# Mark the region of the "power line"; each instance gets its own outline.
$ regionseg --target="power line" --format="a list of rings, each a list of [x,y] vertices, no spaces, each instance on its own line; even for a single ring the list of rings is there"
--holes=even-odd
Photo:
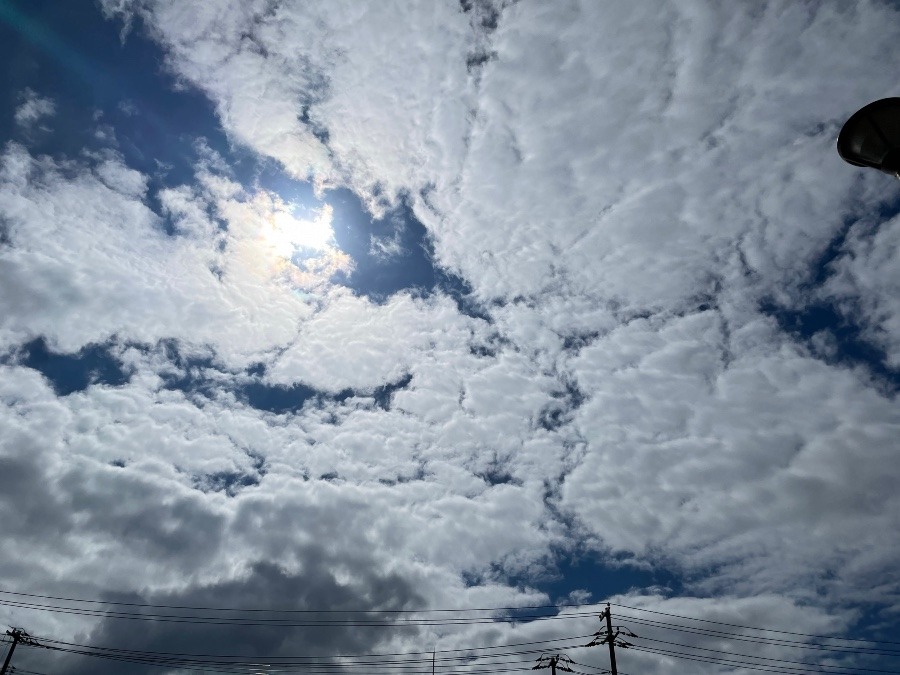
[[[827,651],[838,653],[858,653],[889,656],[900,656],[900,650],[886,649],[875,647],[865,647],[853,645],[831,645],[791,640],[777,637],[767,637],[760,635],[749,635],[670,623],[653,621],[625,615],[619,615],[634,624],[660,630],[669,630],[719,639],[725,639],[753,643],[800,649]],[[821,638],[832,640],[844,640],[844,638]]]
[[[857,656],[899,656],[900,651],[861,645],[872,645],[875,641],[853,638],[842,638],[771,629],[732,623],[709,620],[626,606],[617,605],[628,609],[700,623],[705,625],[687,625],[619,614],[620,618],[656,631],[676,631],[718,640],[741,641],[781,648],[815,650],[842,657]],[[748,654],[692,645],[642,635],[631,648],[661,656],[687,659],[705,663],[734,666],[767,672],[795,673],[819,673],[835,675],[847,675],[859,673],[896,673],[900,671],[832,665]],[[711,625],[739,629],[743,631],[754,631],[760,634],[738,634],[709,627]],[[670,647],[650,646],[640,643],[645,640]],[[803,637],[806,641],[793,640],[780,636]],[[843,642],[845,644],[822,644],[821,641]],[[898,644],[885,640],[882,644]]]
[[[349,655],[343,654],[329,655],[333,658],[343,658],[427,655],[433,654],[464,653],[476,651],[525,646],[533,646],[554,643],[571,640],[583,640],[593,636],[589,635],[579,635],[552,639],[504,644],[489,646],[410,652],[355,654]],[[269,660],[283,658],[295,658],[291,656],[279,656],[267,655],[247,657],[243,655],[218,655],[148,651],[128,650],[67,642],[50,638],[36,638],[42,642],[102,651],[121,651],[142,654],[161,654],[169,656],[184,656],[200,658],[251,658],[259,660]]]
[[[766,672],[789,673],[796,675],[808,673],[818,673],[824,675],[855,675],[860,672],[866,672],[858,669],[838,671],[834,670],[823,670],[821,665],[812,665],[800,667],[796,666],[779,666],[775,664],[749,664],[743,661],[727,658],[693,654],[658,648],[635,645],[632,649],[658,655],[720,665],[738,666],[742,668]],[[875,671],[886,673],[895,673],[898,671]]]
[[[41,640],[54,645],[68,645],[77,649],[44,645],[40,645],[65,653],[103,658],[114,661],[173,669],[183,668],[233,675],[247,675],[247,669],[255,666],[269,674],[302,672],[308,675],[334,675],[335,671],[354,667],[374,669],[387,668],[405,675],[426,675],[430,670],[430,652],[410,652],[363,655],[332,655],[292,657],[249,656],[237,661],[223,661],[224,656],[214,656],[212,661],[201,655],[97,648],[79,649],[80,645],[49,639]],[[850,671],[839,666],[813,665],[795,661],[728,652],[650,638],[640,638],[687,650],[708,652],[713,655],[690,653],[667,648],[632,645],[634,649],[666,657],[683,658],[699,662],[726,665],[738,665],[750,669],[765,672],[800,674],[819,673],[830,675],[842,675],[853,672],[888,673],[896,672],[874,669],[857,669]],[[461,675],[488,675],[493,672],[515,672],[515,668],[502,669],[497,666],[518,665],[528,664],[527,656],[545,651],[540,649],[472,655],[474,650],[491,651],[513,647],[579,640],[576,644],[558,647],[564,649],[581,647],[586,636],[575,636],[551,640],[439,651],[443,654],[458,654],[451,657],[440,657],[441,675],[451,675],[447,668]],[[364,657],[384,658],[398,656],[416,656],[420,657],[400,660],[391,658],[379,661],[364,661]],[[577,663],[581,667],[602,670],[593,666]],[[275,662],[275,660],[293,658],[292,662]],[[751,659],[750,663],[737,659]],[[498,660],[519,657],[512,660]],[[104,653],[97,650],[109,650]]]
[[[528,621],[564,620],[593,617],[593,612],[579,612],[564,614],[522,614],[511,616],[486,616],[422,619],[393,618],[347,619],[319,619],[297,620],[279,618],[265,619],[255,619],[240,617],[167,614],[148,614],[129,612],[110,611],[99,609],[78,608],[0,600],[0,605],[22,609],[100,618],[167,622],[172,623],[225,625],[260,626],[269,625],[289,627],[334,626],[385,627],[410,626],[443,626],[500,623],[516,623]]]
[[[120,651],[101,652],[60,647],[50,647],[57,651],[101,658],[109,657],[168,664],[188,664],[238,666],[255,665],[264,660],[269,667],[291,667],[317,664],[326,659],[338,660],[343,664],[357,666],[385,666],[430,664],[432,659],[422,658],[382,658],[360,655],[341,656],[333,655],[282,657],[278,659],[263,657],[243,657],[239,660],[180,657],[163,653]],[[470,662],[491,660],[519,656],[546,653],[544,648],[481,654],[472,654],[470,649],[455,656],[443,656],[434,660],[443,664],[458,661]],[[562,648],[578,648],[580,643],[575,643]]]
[[[845,638],[779,630],[767,628],[763,628],[698,618],[686,616],[654,610],[629,606],[620,604],[616,604],[616,606],[635,611],[639,611],[698,622],[709,623],[750,630],[763,631],[805,637],[830,640],[841,640],[857,642],[876,642],[884,644],[895,644],[900,645],[899,641],[873,640],[869,640],[862,638]]]
[[[6,595],[89,604],[96,604],[159,609],[176,609],[202,611],[238,612],[299,613],[331,614],[354,613],[402,614],[407,613],[437,613],[515,611],[525,610],[577,608],[598,606],[603,603],[583,603],[509,606],[501,607],[414,609],[293,609],[247,608],[197,606],[139,603],[94,599],[83,599],[0,590],[0,595]]]
[[[204,664],[182,663],[164,663],[135,659],[130,659],[111,656],[104,656],[105,660],[169,669],[182,669],[199,670],[204,672],[228,674],[237,673],[247,673],[248,669],[258,669],[268,673],[278,674],[287,673],[316,673],[320,675],[333,675],[337,672],[346,672],[354,665],[339,662],[331,663],[326,662],[302,664],[295,666],[273,669],[267,664],[246,664],[227,667]],[[525,666],[531,662],[530,657],[510,660],[497,660],[481,663],[461,663],[441,664],[440,672],[445,673],[449,670],[459,670],[472,673],[488,673],[502,666]],[[366,664],[355,664],[360,668],[365,668],[367,672],[378,672],[382,667],[393,673],[402,673],[406,675],[428,675],[431,671],[431,664],[427,660],[405,666],[389,664],[379,667]]]
[[[603,603],[568,603],[491,607],[415,609],[285,609],[220,607],[139,603],[94,599],[85,599],[0,590],[0,595],[7,595],[78,603],[152,609],[170,609],[235,613],[252,613],[330,615],[335,614],[374,615],[495,612],[520,612],[526,610],[563,610],[569,608],[597,607]],[[142,620],[173,620],[184,623],[196,622],[213,623],[240,623],[244,625],[258,625],[242,618],[169,614],[152,614],[132,612],[111,612],[107,610],[72,607],[0,599],[0,605],[25,609],[110,618],[128,618]],[[693,617],[615,603],[616,607],[686,620],[744,629],[825,640],[900,645],[900,642],[859,638],[848,638],[779,630]],[[582,618],[594,615],[590,610],[559,615],[549,614],[530,614],[511,616],[465,617],[442,620],[428,618],[408,620],[397,618],[396,623],[406,625],[448,625],[476,623],[512,622],[564,618]],[[356,622],[322,619],[309,623],[290,624],[285,619],[264,619],[258,623],[290,626],[325,625],[353,625],[368,626],[370,620]],[[384,621],[371,621],[372,625],[382,625]],[[640,620],[639,617],[626,616],[632,620]]]
[[[357,654],[339,661],[334,655],[293,657],[293,662],[275,661],[268,657],[254,656],[224,662],[220,656],[212,660],[191,655],[187,658],[174,654],[100,648],[107,651],[89,649],[78,649],[78,645],[56,646],[66,644],[62,641],[45,638],[40,646],[74,655],[91,656],[124,663],[133,663],[171,669],[187,668],[208,672],[247,675],[247,668],[262,666],[265,661],[265,672],[274,673],[303,672],[309,674],[334,675],[336,669],[344,670],[349,667],[364,667],[370,670],[385,667],[405,675],[427,675],[429,663],[421,657],[425,652],[404,653],[420,658],[383,659],[387,654],[370,655],[383,658],[381,661],[364,660]],[[450,675],[448,668],[463,675],[488,675],[493,672],[512,672],[518,669],[502,669],[498,666],[526,664],[532,654],[543,653],[543,649],[514,650],[509,652],[498,652],[511,646],[531,646],[556,642],[577,641],[568,648],[580,646],[587,636],[582,635],[541,641],[465,649],[441,650],[441,654],[456,654],[449,657],[441,656],[441,675]],[[490,653],[472,654],[478,651]]]
[[[835,651],[868,651],[888,655],[899,655],[900,651],[891,648],[865,647],[854,645],[832,645],[788,639],[775,636],[771,637],[725,631],[708,628],[650,620],[626,615],[620,615],[631,623],[652,628],[672,630],[713,637],[733,639],[764,644],[775,644],[783,646],[795,646],[799,648],[824,649]],[[853,638],[823,637],[819,639],[840,641],[847,640],[858,641]],[[879,645],[879,641],[858,640],[862,642]],[[883,644],[895,644],[890,641]]]
[[[268,673],[288,673],[301,671],[305,673],[320,673],[324,675],[333,674],[335,670],[343,670],[350,666],[372,668],[373,664],[369,663],[350,664],[343,662],[306,662],[285,667],[272,668],[270,664],[260,663],[258,659],[252,662],[227,664],[223,667],[215,667],[222,664],[197,663],[184,660],[161,660],[149,658],[131,657],[126,655],[86,653],[75,650],[59,650],[65,652],[97,657],[119,662],[139,664],[164,668],[187,668],[217,673],[246,673],[248,668],[255,667]],[[481,662],[470,661],[466,663],[445,664],[462,672],[471,674],[497,672],[496,666],[507,665],[520,665],[528,663],[529,659],[521,659]],[[394,664],[382,664],[394,671],[414,675],[426,675],[430,670],[430,661],[422,658],[407,663],[408,668],[399,668]],[[441,673],[446,675],[447,671],[442,663]],[[533,650],[529,653],[536,653],[540,650]]]
[[[765,661],[790,664],[799,666],[829,669],[825,672],[831,672],[835,673],[848,672],[843,666],[833,666],[825,664],[811,664],[807,662],[790,660],[739,653],[716,649],[707,648],[651,638],[641,637],[640,639],[676,647],[698,651],[709,652],[724,655],[730,657],[736,657],[760,661]],[[888,673],[893,674],[899,671],[894,671],[878,669],[861,669],[854,666],[854,672]]]
[[[536,646],[554,644],[553,649],[572,649],[589,646],[582,641],[593,636],[597,644],[617,640],[620,626],[614,630],[607,608],[599,617],[607,620],[606,630],[596,634],[481,647],[394,653],[261,656],[172,653],[86,645],[47,638],[41,639],[45,644],[22,643],[22,647],[42,647],[63,653],[168,669],[191,669],[231,675],[249,675],[247,668],[259,668],[270,674],[302,672],[311,675],[335,675],[337,670],[365,668],[375,671],[386,669],[406,675],[428,675],[436,663],[440,666],[439,675],[477,675],[516,671],[497,666],[525,665],[529,656],[546,652]],[[0,598],[0,606],[101,618],[141,620],[194,625],[213,625],[291,627],[376,627],[455,626],[589,618],[597,613],[586,609],[600,603],[591,603],[482,608],[350,610],[223,608],[117,602],[0,591],[0,595],[94,605],[98,607],[69,607],[52,604]],[[876,645],[900,645],[900,642],[828,636],[772,629],[705,619],[617,604],[627,610],[663,616],[702,625],[690,625],[618,613],[617,618],[653,631],[675,631],[720,641],[731,640],[782,648],[813,650],[843,656],[900,656],[900,649],[882,648]],[[851,673],[896,673],[900,671],[853,668],[745,654],[644,636],[637,638],[663,646],[621,644],[636,650],[669,658],[680,658],[706,663],[735,666],[772,673],[847,675]],[[229,613],[223,616],[112,610],[113,607],[155,610],[173,610]],[[568,608],[579,610],[563,614],[536,613],[540,610],[559,611]],[[241,614],[285,615],[289,618],[246,617]],[[716,629],[714,625],[758,633],[747,634]],[[511,616],[483,616],[489,612],[516,612]],[[586,669],[610,672],[587,664],[576,664]],[[451,616],[427,616],[449,612]],[[477,614],[473,616],[458,616],[462,613]],[[19,670],[27,675],[41,674]]]
[[[165,668],[188,668],[220,673],[245,673],[248,667],[259,666],[265,661],[265,671],[271,673],[294,672],[301,668],[304,672],[332,673],[336,670],[362,666],[371,670],[383,667],[409,675],[426,675],[430,670],[431,659],[422,658],[427,652],[413,652],[389,654],[353,655],[289,656],[278,657],[256,656],[230,657],[226,660],[220,656],[209,658],[202,655],[186,655],[148,651],[116,650],[109,648],[81,648],[77,645],[45,638],[43,646],[56,651],[128,663],[134,663]],[[515,650],[503,653],[497,650],[518,646],[531,646],[562,642],[573,642],[561,648],[579,647],[587,636],[571,636],[541,641],[462,649],[440,650],[440,654],[455,654],[440,657],[442,675],[446,675],[446,667],[462,668],[465,673],[488,672],[475,670],[486,666],[496,671],[496,666],[527,663],[522,659],[546,651],[542,649]],[[414,657],[398,659],[397,656]],[[478,651],[491,653],[473,653]]]

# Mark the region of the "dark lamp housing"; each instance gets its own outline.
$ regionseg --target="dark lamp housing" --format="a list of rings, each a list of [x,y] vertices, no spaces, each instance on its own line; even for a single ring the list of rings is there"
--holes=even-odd
[[[870,167],[900,177],[900,98],[893,97],[876,101],[865,106],[849,118],[840,132],[837,143],[837,149],[842,159],[855,166]]]

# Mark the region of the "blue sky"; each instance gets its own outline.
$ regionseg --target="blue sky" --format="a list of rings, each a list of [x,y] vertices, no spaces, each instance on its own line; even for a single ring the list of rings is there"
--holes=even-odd
[[[0,513],[10,547],[0,554],[0,590],[85,598],[129,597],[147,603],[275,607],[293,588],[300,608],[487,607],[602,601],[745,625],[885,639],[897,626],[900,453],[900,188],[890,177],[843,165],[833,146],[843,120],[868,101],[894,95],[899,19],[889,2],[845,7],[772,2],[728,11],[713,3],[649,5],[509,2],[316,3],[146,0],[0,1],[2,92],[0,179]],[[408,651],[437,642],[449,648],[553,637],[555,621],[361,633],[354,653]],[[163,627],[135,636],[114,622],[33,612],[0,604],[3,621],[61,639],[153,650],[174,637]],[[346,633],[312,639],[296,630],[276,641],[262,630],[247,639],[251,653],[335,653]],[[626,672],[673,673],[684,664],[637,652]],[[21,667],[80,672],[86,663],[30,653]],[[206,629],[197,641],[211,653],[225,649],[232,637]],[[593,631],[594,620],[574,617],[570,634]],[[719,664],[693,664],[703,673],[740,672]],[[766,655],[795,659],[791,649],[773,646]],[[603,668],[603,653],[580,657]]]

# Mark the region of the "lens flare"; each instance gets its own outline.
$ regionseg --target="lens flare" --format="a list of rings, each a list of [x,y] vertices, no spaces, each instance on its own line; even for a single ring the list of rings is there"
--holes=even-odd
[[[311,208],[282,200],[277,194],[260,189],[248,201],[240,203],[239,208],[243,213],[238,217],[253,234],[245,251],[248,261],[267,276],[284,284],[296,292],[317,293],[331,286],[337,274],[350,275],[355,267],[350,256],[338,248],[332,228],[333,210],[329,204],[323,204],[318,208]]]
[[[263,238],[276,254],[289,260],[297,253],[305,250],[313,253],[328,250],[334,243],[332,224],[333,208],[326,204],[321,207],[312,219],[298,219],[287,205],[278,205],[267,220],[267,225],[262,231]]]

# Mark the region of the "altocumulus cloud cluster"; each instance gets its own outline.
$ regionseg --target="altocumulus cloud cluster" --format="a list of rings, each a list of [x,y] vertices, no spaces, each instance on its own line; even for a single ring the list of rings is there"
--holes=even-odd
[[[900,14],[892,3],[429,1],[342,2],[102,0],[79,6],[85,22],[116,37],[114,48],[151,54],[154,68],[140,70],[169,102],[153,108],[152,91],[117,91],[112,62],[91,61],[21,8],[2,2],[3,28],[96,96],[80,116],[67,116],[67,94],[37,69],[17,63],[0,158],[0,503],[0,587],[7,590],[185,605],[367,609],[512,606],[615,598],[628,605],[812,633],[839,633],[895,625],[900,605],[900,405],[900,223],[897,184],[841,164],[833,145],[843,119],[867,101],[898,94]],[[257,653],[370,653],[510,643],[554,636],[547,623],[325,630],[186,629],[175,624],[138,631],[115,621],[1,609],[0,617],[34,633],[142,649],[222,653],[238,643]],[[180,96],[209,105],[209,124],[177,134]],[[683,665],[636,653],[627,672],[674,673]],[[580,618],[566,634],[593,633],[597,621]],[[72,673],[83,667],[59,657],[55,669]],[[722,666],[695,664],[697,672],[725,672]]]

